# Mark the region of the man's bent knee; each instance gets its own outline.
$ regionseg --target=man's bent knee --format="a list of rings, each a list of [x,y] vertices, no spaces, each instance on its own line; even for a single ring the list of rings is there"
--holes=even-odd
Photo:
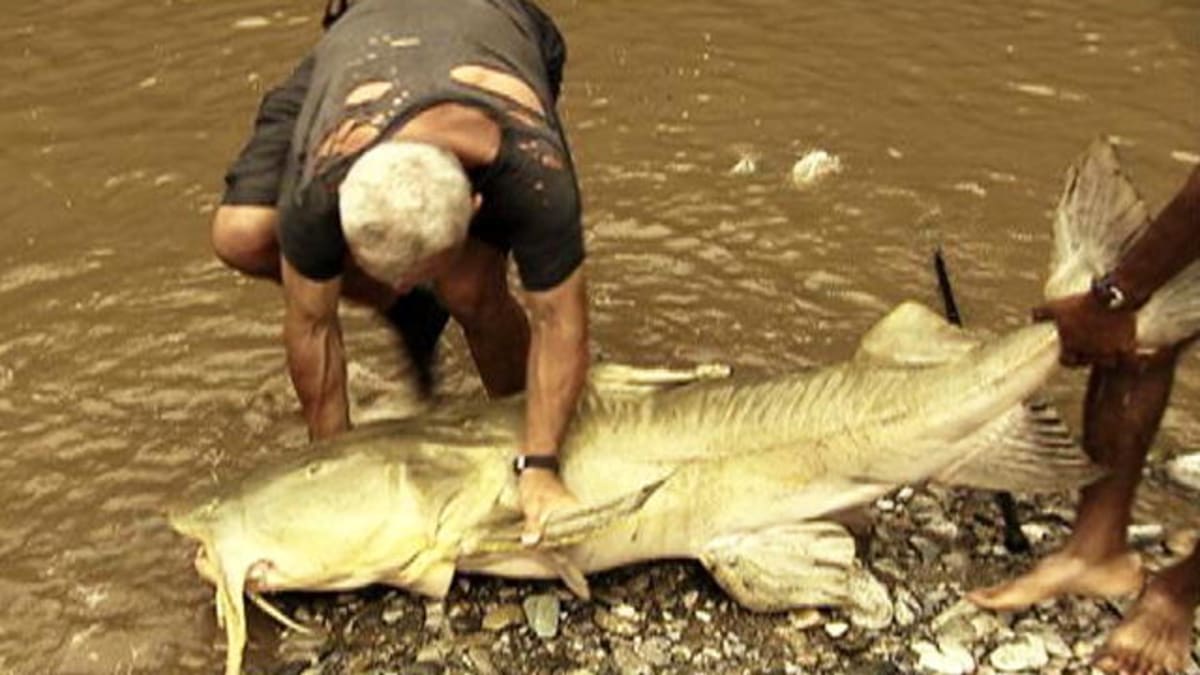
[[[279,279],[279,249],[276,236],[277,210],[272,207],[249,205],[224,205],[218,208],[212,224],[211,241],[216,256],[229,266],[250,275]]]

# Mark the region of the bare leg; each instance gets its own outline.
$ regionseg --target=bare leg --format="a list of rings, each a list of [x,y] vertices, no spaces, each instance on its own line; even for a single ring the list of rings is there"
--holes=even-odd
[[[250,276],[280,281],[280,251],[276,235],[278,212],[274,207],[247,205],[222,205],[218,209],[212,225],[212,244],[217,257],[231,267]],[[395,292],[387,286],[371,279],[356,268],[352,267],[346,271],[344,282],[345,295],[349,299],[381,309],[387,309],[396,298]]]
[[[401,300],[392,288],[369,277],[352,264],[346,269],[343,279],[343,295],[348,299],[377,309],[399,335],[415,368],[419,389],[428,395],[434,387],[433,362],[437,343],[446,321],[446,313],[427,290],[417,289]],[[280,281],[280,251],[276,236],[278,213],[274,207],[247,205],[224,205],[219,207],[212,225],[212,242],[215,254],[229,266],[251,276]]]
[[[217,210],[211,227],[211,241],[216,256],[231,267],[251,276],[280,280],[279,249],[275,232],[278,221],[278,212],[274,207],[250,205],[222,205]]]
[[[1148,358],[1135,365],[1122,365],[1112,368],[1094,367],[1089,381],[1084,418],[1084,446],[1095,461],[1110,470],[1107,476],[1083,490],[1074,530],[1064,549],[1044,559],[1033,570],[1010,582],[972,592],[967,596],[975,603],[991,609],[1016,610],[1066,593],[1108,597],[1134,592],[1142,585],[1143,575],[1139,556],[1128,548],[1126,531],[1131,518],[1132,506],[1147,451],[1157,431],[1169,397],[1177,352],[1170,350]]]
[[[1193,615],[1200,600],[1200,549],[1194,549],[1189,557],[1164,571],[1150,583],[1132,611],[1108,639],[1096,662],[1097,667],[1107,672],[1128,673],[1153,673],[1182,671],[1187,667],[1190,655]]]
[[[488,394],[493,397],[509,395],[524,389],[531,330],[525,312],[508,289],[506,275],[506,256],[500,251],[470,238],[450,270],[440,275],[435,284],[439,297],[463,329],[472,355]]]

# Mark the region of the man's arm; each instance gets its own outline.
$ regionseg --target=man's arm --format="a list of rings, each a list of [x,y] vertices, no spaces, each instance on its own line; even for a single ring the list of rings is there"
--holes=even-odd
[[[525,454],[556,454],[585,382],[589,363],[586,287],[581,266],[559,285],[547,291],[527,293],[531,319],[531,337],[527,373],[526,431],[523,450]]]
[[[561,284],[547,291],[529,293],[528,301],[531,317],[531,336],[527,372],[525,435],[521,453],[527,455],[556,455],[573,414],[585,381],[589,362],[587,304],[583,271],[580,266]],[[525,519],[523,542],[533,545],[539,541],[547,518],[552,511],[574,507],[579,503],[563,484],[557,473],[538,469],[530,469],[521,473],[518,486]]]
[[[284,337],[288,366],[312,439],[327,438],[349,428],[348,402],[346,390],[346,370],[341,331],[337,311],[341,285],[341,276],[324,281],[315,281],[304,277],[284,257],[281,262],[285,304]]]

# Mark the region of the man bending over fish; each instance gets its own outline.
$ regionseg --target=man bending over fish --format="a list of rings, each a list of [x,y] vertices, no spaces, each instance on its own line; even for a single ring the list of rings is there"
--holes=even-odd
[[[282,278],[286,306],[284,332],[289,368],[312,438],[324,439],[349,428],[344,351],[337,310],[342,295],[374,304],[399,327],[413,356],[428,357],[445,320],[437,305],[443,305],[461,326],[487,392],[498,398],[527,388],[524,423],[516,465],[528,540],[535,543],[548,513],[577,503],[558,477],[557,451],[584,383],[588,366],[587,319],[579,193],[569,149],[555,108],[566,53],[561,37],[548,16],[526,0],[360,0],[330,13],[339,16],[283,90],[282,123],[295,126],[281,166],[277,149],[266,162],[283,180],[262,180],[280,193],[277,238],[270,226],[275,211],[268,205],[235,228],[228,208],[214,226],[214,242],[223,258],[247,272]],[[507,253],[512,252],[532,321],[507,288]],[[420,285],[430,283],[439,303],[432,305]],[[294,94],[307,91],[297,112]]]
[[[1134,592],[1143,587],[1144,573],[1139,557],[1128,546],[1126,533],[1144,461],[1167,404],[1180,351],[1191,339],[1147,353],[1136,350],[1140,335],[1136,312],[1161,286],[1200,257],[1200,170],[1197,166],[1180,191],[1108,274],[1095,281],[1090,291],[1061,299],[1037,309],[1035,317],[1056,322],[1063,345],[1063,365],[1092,365],[1085,405],[1084,446],[1095,461],[1111,470],[1105,478],[1083,489],[1074,530],[1063,550],[1044,559],[1034,569],[1013,581],[971,593],[971,600],[985,607],[1004,610],[1020,609],[1066,593],[1106,597]],[[1105,671],[1137,674],[1184,670],[1189,659],[1193,614],[1200,601],[1200,548],[1184,560],[1162,572],[1146,585],[1133,611],[1108,639],[1096,664]]]

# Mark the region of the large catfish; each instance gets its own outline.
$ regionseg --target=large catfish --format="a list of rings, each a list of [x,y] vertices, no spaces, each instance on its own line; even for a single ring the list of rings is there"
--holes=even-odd
[[[901,305],[867,333],[853,359],[828,367],[751,381],[711,380],[639,395],[593,394],[581,405],[561,450],[563,480],[587,507],[552,519],[541,547],[530,549],[519,545],[520,522],[511,460],[522,426],[520,400],[450,404],[418,418],[367,425],[233,483],[171,512],[174,529],[201,543],[196,567],[216,588],[216,611],[228,634],[227,675],[239,673],[246,636],[244,598],[247,594],[282,621],[259,594],[272,591],[352,589],[380,582],[438,598],[446,593],[456,571],[526,578],[560,578],[586,596],[585,574],[640,561],[667,558],[697,558],[737,602],[756,611],[853,603],[862,578],[850,534],[833,518],[837,512],[869,502],[903,484],[930,480],[989,489],[1054,490],[1077,486],[1096,475],[1052,409],[1032,401],[1057,366],[1060,344],[1053,324],[1032,324],[994,339],[980,340],[947,323],[934,313],[912,303]],[[1120,171],[1112,147],[1098,141],[1072,168],[1054,220],[1055,250],[1047,298],[1079,292],[1108,268],[1147,224],[1147,211]],[[1190,269],[1139,312],[1139,341],[1146,347],[1169,343],[1200,327],[1200,271]]]

